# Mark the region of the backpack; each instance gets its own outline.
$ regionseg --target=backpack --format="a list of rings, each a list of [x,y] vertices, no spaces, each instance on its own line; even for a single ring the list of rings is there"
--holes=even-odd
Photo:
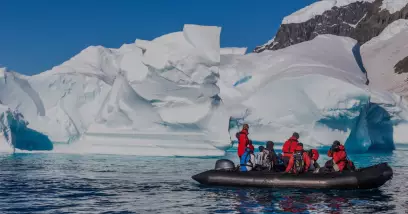
[[[238,140],[239,140],[239,136],[241,133],[242,132],[237,132],[236,135],[235,135]]]
[[[303,158],[303,152],[299,151],[298,151],[293,154],[294,162],[293,169],[294,173],[300,173],[304,172],[305,164]]]
[[[261,158],[260,156],[260,161],[259,165],[260,165],[265,168],[269,170],[273,167],[273,165],[272,160],[271,160],[269,155],[269,151],[265,149],[261,154],[260,152]]]

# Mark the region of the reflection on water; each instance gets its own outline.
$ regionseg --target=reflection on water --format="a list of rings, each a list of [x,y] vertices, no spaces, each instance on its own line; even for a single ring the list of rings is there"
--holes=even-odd
[[[6,155],[0,156],[0,213],[283,213],[404,213],[408,208],[408,190],[406,186],[406,178],[408,178],[408,164],[406,158],[408,151],[398,151],[388,154],[381,154],[349,155],[355,162],[357,166],[365,166],[388,161],[394,170],[394,178],[379,189],[375,190],[355,191],[334,191],[265,189],[220,187],[212,187],[200,185],[191,179],[192,175],[214,167],[215,159],[201,158],[135,157],[125,156],[86,155],[34,154]],[[235,153],[230,153],[226,156],[236,162]]]

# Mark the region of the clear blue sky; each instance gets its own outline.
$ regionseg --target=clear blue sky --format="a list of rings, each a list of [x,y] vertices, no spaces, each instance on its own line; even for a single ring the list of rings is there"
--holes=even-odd
[[[0,22],[0,67],[7,67],[18,72],[29,75],[35,74],[49,69],[64,62],[90,45],[100,45],[111,48],[117,48],[126,43],[132,43],[137,38],[149,40],[168,33],[182,30],[184,24],[216,25],[222,27],[221,38],[221,46],[247,47],[251,50],[256,46],[264,43],[274,36],[280,24],[283,17],[317,0],[159,0],[40,0],[0,0],[1,15]]]

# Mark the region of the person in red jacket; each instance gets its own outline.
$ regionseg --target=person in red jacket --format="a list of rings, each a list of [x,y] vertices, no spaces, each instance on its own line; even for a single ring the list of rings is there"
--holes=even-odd
[[[336,140],[337,141],[334,141],[332,146],[330,150],[328,151],[327,155],[332,158],[332,163],[328,164],[328,165],[332,164],[332,167],[333,171],[342,171],[346,169],[352,169],[354,168],[354,164],[349,160],[348,160],[346,151],[344,146],[340,144],[340,142]]]
[[[254,148],[248,137],[249,124],[244,124],[242,129],[240,133],[239,131],[236,136],[238,139],[238,149],[237,153],[240,159],[243,154],[244,154],[245,150],[245,149],[249,144],[250,146],[248,147],[252,150],[254,150]]]
[[[294,152],[299,142],[298,140],[299,138],[299,134],[296,132],[294,132],[290,138],[285,142],[282,148],[283,156],[283,160],[285,168],[288,164],[290,158]]]
[[[308,152],[309,154],[309,156],[311,160],[311,165],[310,163],[309,171],[318,172],[320,168],[320,166],[317,162],[317,161],[319,157],[319,155],[318,150],[314,149],[312,149]]]
[[[289,160],[288,166],[286,168],[285,172],[288,173],[295,173],[295,174],[307,172],[310,166],[311,162],[308,152],[304,151],[303,149],[303,145],[304,144],[300,143],[295,147],[295,150],[293,154],[291,156]]]

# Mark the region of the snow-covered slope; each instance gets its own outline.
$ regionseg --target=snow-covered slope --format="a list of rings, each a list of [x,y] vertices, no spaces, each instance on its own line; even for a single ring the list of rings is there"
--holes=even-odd
[[[399,68],[398,64],[405,59],[408,59],[408,20],[400,19],[390,24],[382,33],[365,44],[360,48],[364,66],[366,68],[371,87],[383,90],[394,92],[407,98],[408,98],[408,64]]]

